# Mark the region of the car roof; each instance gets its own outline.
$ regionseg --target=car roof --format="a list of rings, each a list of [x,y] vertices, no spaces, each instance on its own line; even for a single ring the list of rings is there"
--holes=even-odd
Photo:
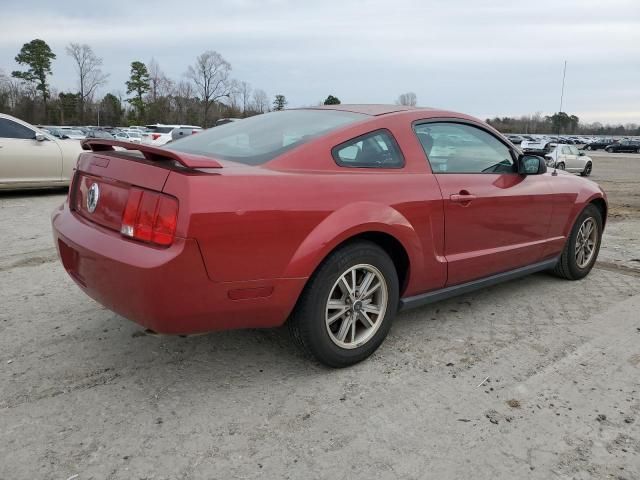
[[[327,110],[333,110],[344,111],[363,114],[367,115],[376,116],[392,113],[406,111],[415,111],[424,110],[433,111],[433,108],[415,107],[401,105],[381,104],[339,104],[337,105],[324,105],[302,108],[300,109]]]

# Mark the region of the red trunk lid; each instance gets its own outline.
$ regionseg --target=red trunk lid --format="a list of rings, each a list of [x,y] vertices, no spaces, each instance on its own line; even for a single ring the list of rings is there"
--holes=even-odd
[[[154,165],[139,157],[132,157],[130,153],[110,152],[105,154],[91,153],[82,154],[79,160],[76,176],[70,191],[70,199],[71,207],[80,215],[87,220],[112,230],[119,232],[121,228],[122,218],[131,188],[136,187],[160,193],[171,170]]]

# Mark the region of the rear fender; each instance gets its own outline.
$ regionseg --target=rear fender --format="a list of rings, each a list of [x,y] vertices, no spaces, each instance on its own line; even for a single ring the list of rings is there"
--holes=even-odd
[[[334,212],[316,226],[301,244],[293,256],[286,270],[285,278],[310,277],[326,256],[341,243],[360,234],[371,232],[379,232],[388,234],[398,240],[407,253],[410,266],[423,265],[424,261],[424,255],[421,243],[418,236],[410,222],[398,211],[386,205],[370,202],[358,202],[344,207]],[[409,268],[410,277],[413,269]]]

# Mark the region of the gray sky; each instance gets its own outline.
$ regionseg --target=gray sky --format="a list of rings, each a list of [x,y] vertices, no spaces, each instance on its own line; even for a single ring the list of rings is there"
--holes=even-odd
[[[131,61],[156,59],[167,76],[179,80],[197,55],[208,49],[216,50],[232,64],[234,77],[266,91],[270,97],[277,93],[285,94],[291,107],[315,104],[332,93],[346,103],[393,103],[401,92],[415,91],[420,105],[441,107],[482,117],[558,111],[563,61],[568,60],[564,110],[586,121],[640,123],[640,0],[392,0],[324,0],[320,2],[285,0],[148,1],[24,0],[1,10],[0,21],[0,69],[8,74],[17,67],[13,59],[23,43],[37,37],[47,41],[57,55],[50,84],[60,90],[73,89],[76,81],[72,62],[63,49],[70,42],[88,43],[104,61],[104,71],[111,74],[110,83],[101,91],[124,91]]]

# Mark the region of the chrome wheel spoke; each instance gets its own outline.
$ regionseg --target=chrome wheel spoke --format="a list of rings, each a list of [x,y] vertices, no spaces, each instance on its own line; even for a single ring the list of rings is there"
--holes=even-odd
[[[349,333],[352,322],[351,316],[349,316],[344,319],[336,336],[341,342],[344,342],[348,333]]]
[[[346,276],[342,276],[340,279],[341,288],[344,293],[348,296],[352,297],[354,293],[353,289],[350,285],[348,281],[345,277]]]
[[[327,318],[327,325],[331,325],[336,321],[342,317],[343,317],[343,315],[349,311],[350,307],[345,305],[345,306],[341,308],[335,313],[331,314],[332,315]]]
[[[376,284],[371,287],[370,288],[370,289],[363,294],[363,297],[367,298],[371,296],[376,292],[378,288],[380,288],[382,284],[379,282],[376,283]]]
[[[367,272],[363,280],[358,289],[361,297],[365,297],[368,290],[371,284],[375,278],[375,275],[371,272]]]
[[[374,325],[374,323],[369,316],[367,311],[365,310],[361,312],[361,317],[365,320],[366,324],[368,324],[369,327],[373,327]]]
[[[377,315],[381,314],[380,313],[380,310],[378,306],[374,305],[364,305],[362,309],[362,312],[365,313],[371,313]]]

